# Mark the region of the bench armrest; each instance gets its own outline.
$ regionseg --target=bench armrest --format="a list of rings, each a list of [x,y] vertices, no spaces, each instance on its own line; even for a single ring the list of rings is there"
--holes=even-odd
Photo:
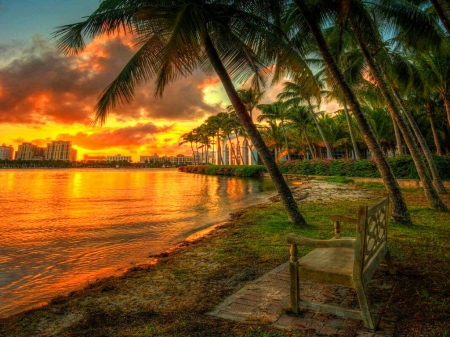
[[[331,215],[329,218],[330,220],[335,222],[337,221],[347,223],[353,223],[357,224],[358,222],[359,221],[355,218],[347,217],[348,216],[336,215]]]
[[[334,247],[349,248],[355,248],[356,240],[352,238],[350,239],[337,239],[323,240],[319,240],[308,238],[290,233],[287,237],[287,241],[289,244],[306,246],[310,247],[321,248],[330,248]]]

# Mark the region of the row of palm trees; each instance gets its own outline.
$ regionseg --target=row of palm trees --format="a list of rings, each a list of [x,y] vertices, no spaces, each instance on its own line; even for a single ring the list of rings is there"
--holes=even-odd
[[[448,210],[438,194],[445,191],[434,164],[431,153],[412,113],[412,98],[427,100],[436,95],[442,100],[447,116],[446,124],[450,124],[450,88],[448,68],[450,45],[450,11],[447,0],[268,0],[262,1],[224,0],[103,0],[96,11],[82,22],[62,27],[54,34],[59,37],[58,45],[63,52],[78,52],[85,47],[84,38],[92,38],[101,34],[118,34],[124,30],[134,36],[138,50],[114,81],[104,91],[97,104],[95,122],[104,123],[109,112],[113,111],[118,103],[128,102],[133,98],[135,86],[153,78],[156,82],[156,94],[161,95],[166,85],[199,69],[217,74],[245,133],[257,150],[278,190],[290,220],[303,225],[305,221],[264,140],[253,121],[250,107],[244,103],[235,84],[251,81],[251,87],[257,92],[262,92],[270,76],[273,83],[286,78],[300,89],[301,95],[280,97],[286,102],[290,99],[305,103],[316,126],[321,124],[312,109],[320,104],[324,87],[343,108],[346,119],[351,115],[380,172],[393,203],[393,217],[396,222],[410,223],[411,219],[397,181],[387,161],[381,144],[363,106],[365,98],[361,94],[371,88],[374,96],[382,102],[392,120],[399,144],[401,138],[414,161],[431,208],[439,210]],[[332,155],[332,145],[322,129],[324,142],[328,155]],[[283,137],[288,140],[287,131]]]

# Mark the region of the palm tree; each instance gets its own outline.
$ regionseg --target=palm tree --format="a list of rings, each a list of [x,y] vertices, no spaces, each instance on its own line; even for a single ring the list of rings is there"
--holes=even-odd
[[[251,118],[253,119],[253,112],[254,108],[258,105],[264,95],[264,91],[259,91],[253,88],[249,88],[251,89],[241,89],[237,91]]]
[[[319,123],[311,101],[314,98],[319,105],[321,98],[321,94],[319,85],[316,79],[309,80],[317,82],[315,90],[305,90],[305,85],[302,83],[298,83],[290,81],[286,81],[283,86],[283,90],[278,96],[279,99],[284,100],[284,103],[288,106],[294,106],[298,105],[303,102],[307,103],[311,116],[314,122],[325,145],[327,152],[327,158],[332,158],[332,149]],[[307,88],[311,88],[312,86],[308,84]]]
[[[321,10],[313,11],[309,9],[304,0],[293,0],[298,9],[301,16],[297,19],[305,23],[313,37],[315,42],[331,76],[336,84],[342,92],[351,110],[365,141],[377,165],[393,203],[393,219],[398,222],[407,224],[411,224],[411,218],[399,186],[397,181],[393,173],[367,120],[363,113],[355,94],[351,89],[332,55],[325,40],[319,24],[321,18],[314,15],[321,15]]]
[[[372,56],[378,54],[383,55],[383,48],[377,27],[362,1],[358,0],[347,0],[338,4],[338,8],[340,17],[343,22],[347,22],[352,27],[371,75],[379,88],[387,104],[388,110],[398,126],[402,134],[413,160],[422,183],[425,194],[430,204],[431,208],[439,210],[449,210],[442,201],[433,184],[427,168],[424,162],[410,128],[396,101],[395,97],[387,81],[379,62]]]
[[[307,107],[296,105],[298,106],[292,106],[286,110],[286,116],[287,126],[290,128],[294,128],[299,130],[300,137],[297,138],[299,139],[303,136],[308,147],[309,152],[314,160],[316,157],[315,150],[309,138],[308,134],[309,130],[308,131],[308,126],[312,125],[313,121],[309,110]]]
[[[251,8],[260,5],[237,2],[223,3],[208,1],[178,1],[104,0],[98,9],[83,22],[62,27],[56,32],[56,36],[60,36],[58,43],[60,49],[67,52],[81,50],[85,46],[83,36],[91,38],[100,34],[115,34],[124,29],[135,37],[140,48],[115,80],[110,84],[102,95],[96,107],[96,122],[104,123],[109,112],[120,102],[128,102],[133,98],[135,85],[156,77],[156,93],[161,95],[166,85],[176,79],[190,75],[196,69],[208,63],[218,76],[232,105],[258,152],[278,190],[290,220],[296,224],[306,224],[301,214],[289,188],[240,98],[232,81],[232,77],[239,81],[246,80],[251,73],[257,81],[265,79],[261,76],[266,68],[260,61],[258,53],[268,49],[260,48],[262,40],[268,45],[277,45],[282,37],[267,20],[260,19],[251,13],[262,8]]]
[[[183,145],[184,144],[189,143],[192,151],[193,161],[194,159],[194,165],[196,165],[196,158],[194,150],[193,145],[195,138],[195,137],[192,131],[191,132],[183,134],[181,137],[181,141],[180,141],[179,145]]]
[[[285,126],[285,114],[286,108],[282,102],[278,101],[271,104],[260,104],[256,107],[263,113],[257,118],[258,122],[269,121],[273,123],[278,124],[279,120],[279,125],[283,135],[286,150],[287,154],[287,159],[290,160],[289,146]]]

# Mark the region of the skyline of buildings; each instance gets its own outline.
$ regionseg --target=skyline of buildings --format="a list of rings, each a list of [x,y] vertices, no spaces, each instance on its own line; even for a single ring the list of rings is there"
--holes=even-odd
[[[49,160],[77,161],[77,150],[72,148],[72,142],[68,141],[53,141],[47,144],[47,147],[40,147],[30,142],[25,142],[19,145],[17,151],[15,151],[13,146],[4,144],[0,145],[0,160],[37,160],[35,161]],[[138,162],[142,163],[157,162],[168,162],[176,164],[190,163],[194,161],[194,156],[187,156],[182,154],[174,155],[162,155],[155,154],[151,155],[141,155]],[[123,161],[132,162],[132,156],[119,154],[115,155],[109,155],[85,154],[81,162]],[[196,160],[201,160],[202,155],[198,153],[196,155]]]

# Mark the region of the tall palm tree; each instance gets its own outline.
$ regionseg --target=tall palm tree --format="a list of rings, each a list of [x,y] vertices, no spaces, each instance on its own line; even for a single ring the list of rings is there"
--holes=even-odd
[[[194,140],[195,142],[195,137],[192,131],[187,133],[186,133],[181,136],[181,140],[179,144],[179,145],[183,145],[184,144],[189,143],[192,151],[193,161],[194,159],[194,165],[196,165],[196,159],[195,152],[193,146]]]
[[[373,55],[378,53],[383,54],[383,48],[377,27],[362,0],[346,0],[337,5],[340,17],[343,22],[348,21],[354,32],[371,75],[379,88],[384,98],[390,113],[397,124],[400,130],[414,162],[423,186],[424,191],[431,208],[439,210],[449,210],[442,201],[433,184],[427,168],[421,155],[416,142],[409,126],[403,114],[402,114],[392,90],[388,84],[380,64]]]
[[[276,102],[271,104],[260,104],[256,107],[263,113],[257,118],[258,122],[266,121],[270,121],[277,124],[279,120],[279,123],[280,128],[283,134],[284,141],[287,154],[287,160],[291,160],[288,141],[287,136],[285,125],[285,116],[286,108],[280,100]]]
[[[308,147],[310,155],[314,160],[316,157],[315,151],[311,142],[309,138],[308,133],[309,132],[308,128],[313,122],[310,113],[309,109],[307,107],[296,105],[298,106],[293,106],[289,107],[286,111],[286,116],[287,126],[291,128],[298,129],[300,137],[298,137],[299,139],[303,136]]]
[[[115,34],[124,29],[135,37],[140,48],[115,80],[110,84],[102,95],[96,107],[96,122],[104,123],[108,114],[120,102],[128,102],[134,97],[134,88],[138,84],[155,77],[157,88],[156,93],[161,95],[166,85],[178,78],[190,75],[196,69],[207,64],[218,76],[232,105],[258,152],[278,190],[290,220],[296,224],[306,224],[301,214],[289,188],[238,94],[232,81],[232,77],[242,81],[253,75],[257,82],[264,79],[262,75],[266,66],[259,61],[258,52],[271,51],[260,47],[267,45],[277,45],[282,37],[269,21],[260,19],[252,14],[260,10],[267,10],[257,3],[237,2],[223,3],[211,1],[191,1],[175,0],[171,1],[117,0],[104,0],[98,9],[83,22],[62,27],[56,33],[60,49],[67,52],[84,49],[84,35],[90,38],[102,34]]]
[[[286,81],[283,85],[283,90],[278,96],[279,99],[284,100],[284,103],[288,106],[294,106],[298,105],[303,102],[307,103],[311,116],[314,122],[325,145],[327,152],[327,158],[332,158],[332,149],[319,123],[317,118],[316,113],[312,104],[312,99],[315,99],[318,104],[320,104],[321,96],[320,87],[316,79],[310,79],[311,81],[315,81],[317,84],[315,90],[305,90],[305,87],[303,83],[298,83],[290,81]],[[307,88],[311,88],[313,86],[308,84]]]
[[[410,224],[411,220],[406,204],[397,181],[392,171],[368,122],[354,93],[348,84],[331,53],[323,35],[320,25],[321,17],[315,17],[321,14],[320,10],[316,11],[310,9],[307,5],[304,0],[293,0],[298,9],[301,16],[297,18],[300,22],[299,25],[305,24],[312,36],[332,78],[336,84],[341,90],[349,106],[367,145],[376,163],[393,203],[393,215],[394,220],[401,223]]]

